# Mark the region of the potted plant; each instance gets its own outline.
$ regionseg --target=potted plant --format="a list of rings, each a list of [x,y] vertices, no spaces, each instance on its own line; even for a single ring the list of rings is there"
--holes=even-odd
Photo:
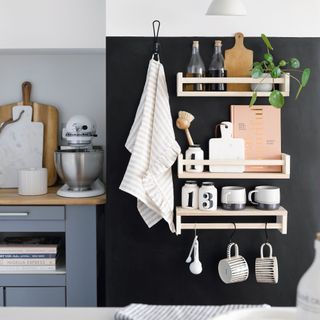
[[[274,50],[269,40],[266,35],[262,34],[261,37],[264,42],[266,46],[267,52],[263,56],[263,60],[259,62],[254,62],[253,67],[251,73],[253,78],[261,78],[261,83],[252,87],[253,93],[250,103],[250,107],[253,106],[256,101],[257,97],[257,91],[271,91],[269,98],[269,103],[273,106],[277,108],[282,108],[285,102],[283,94],[278,90],[276,88],[274,83],[268,84],[263,84],[263,80],[269,77],[274,79],[279,78],[285,74],[291,72],[296,72],[301,73],[301,78],[299,79],[295,76],[289,74],[291,78],[295,80],[299,85],[296,95],[296,99],[298,98],[301,91],[307,84],[309,80],[311,72],[310,68],[301,69],[299,60],[296,58],[292,58],[288,60],[281,59],[278,63],[276,63],[273,56],[270,52]],[[259,89],[259,86],[268,86],[269,84],[269,88],[265,87]]]

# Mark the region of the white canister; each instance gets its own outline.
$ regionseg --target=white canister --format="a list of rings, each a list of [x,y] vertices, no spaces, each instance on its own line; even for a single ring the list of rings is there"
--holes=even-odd
[[[217,210],[217,190],[215,187],[213,182],[203,182],[202,185],[199,190],[199,209],[202,210],[214,211]]]
[[[198,208],[199,188],[196,181],[186,181],[185,185],[182,188],[182,208],[187,209],[198,209]]]
[[[191,145],[187,150],[185,156],[186,160],[203,160],[204,158],[204,153],[202,149],[201,150],[200,145]],[[190,165],[186,165],[186,171],[189,172],[203,172],[204,168],[204,166],[202,165],[192,165],[188,164]]]
[[[19,170],[18,181],[18,193],[21,195],[39,195],[46,194],[48,191],[47,186],[48,182],[48,173],[46,168],[29,168],[27,169],[23,169]]]

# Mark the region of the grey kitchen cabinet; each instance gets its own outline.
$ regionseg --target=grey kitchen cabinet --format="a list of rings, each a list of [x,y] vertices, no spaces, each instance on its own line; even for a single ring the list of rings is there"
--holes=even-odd
[[[47,195],[40,200],[42,196],[34,197],[34,201],[27,197],[18,198],[19,202],[6,200],[4,192],[0,191],[0,236],[4,234],[25,235],[29,233],[58,234],[64,236],[65,252],[65,258],[62,265],[58,265],[58,270],[39,273],[0,273],[0,306],[57,306],[90,307],[97,306],[97,218],[98,212],[103,214],[105,197],[89,198],[88,203],[83,199],[64,199],[55,195],[55,188],[49,192],[49,200]],[[24,205],[16,205],[20,203]]]

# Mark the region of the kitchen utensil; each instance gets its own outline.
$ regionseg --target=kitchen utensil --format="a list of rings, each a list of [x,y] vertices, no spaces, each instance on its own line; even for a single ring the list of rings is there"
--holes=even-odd
[[[259,283],[270,283],[274,284],[278,283],[278,278],[279,274],[278,269],[278,263],[277,258],[272,256],[273,252],[273,250],[271,244],[267,242],[262,244],[260,250],[260,258],[256,258],[255,264],[255,268],[256,280]],[[270,251],[269,256],[270,257],[264,257],[264,255],[263,250],[265,246],[268,246]]]
[[[223,209],[228,210],[241,210],[245,209],[246,203],[246,190],[244,187],[232,186],[224,186],[221,191],[221,204]]]
[[[280,206],[280,188],[272,186],[257,186],[254,190],[250,191],[248,195],[248,200],[258,208],[256,209],[267,210],[277,210]],[[253,201],[253,194],[255,194],[255,201]]]
[[[213,138],[209,140],[209,160],[244,160],[245,155],[244,150],[244,139],[233,139],[233,128],[231,122],[224,121],[220,124],[221,134],[221,138]],[[244,166],[222,166],[210,165],[209,168],[210,172],[244,172]]]
[[[62,132],[62,137],[67,140],[68,146],[61,146],[54,154],[55,164],[57,172],[60,177],[66,184],[58,190],[57,195],[65,197],[91,197],[100,195],[104,193],[105,189],[101,181],[99,181],[98,177],[101,172],[103,164],[103,151],[101,147],[97,146],[92,146],[92,139],[97,136],[95,123],[87,117],[81,115],[77,115],[70,118]]]
[[[194,116],[191,114],[185,111],[179,111],[177,120],[176,121],[176,125],[179,129],[184,130],[188,141],[189,145],[194,145],[193,140],[189,131],[189,126],[190,128],[191,123],[194,119]]]
[[[0,188],[14,188],[18,187],[18,170],[24,168],[42,168],[43,136],[43,124],[39,122],[32,122],[32,106],[16,106],[12,108],[12,123],[6,126],[2,131],[0,135]],[[16,120],[20,117],[19,121]]]
[[[8,125],[16,122],[20,120],[22,116],[25,111],[23,109],[18,116],[17,119],[13,120],[14,119],[10,119],[0,124],[0,134],[2,130]]]
[[[56,171],[54,164],[54,152],[57,148],[58,144],[58,112],[57,108],[53,106],[30,101],[31,91],[32,87],[30,82],[24,82],[22,85],[22,89],[23,101],[0,106],[0,123],[11,119],[12,112],[12,108],[17,105],[28,105],[32,106],[33,110],[32,120],[35,122],[42,122],[44,126],[44,133],[43,156],[43,162],[42,166],[48,169],[48,186],[51,186],[55,184],[57,176]]]
[[[239,32],[235,34],[235,43],[234,47],[225,51],[225,68],[228,73],[228,77],[249,77],[251,76],[250,72],[252,68],[253,62],[253,51],[248,49],[244,45],[244,35]],[[251,91],[250,84],[227,84],[227,91]]]
[[[227,258],[220,261],[218,267],[219,276],[223,282],[227,284],[239,282],[242,282],[248,279],[249,273],[249,268],[245,258],[239,255],[239,249],[237,244],[233,242],[228,245],[227,252]],[[235,255],[231,256],[232,247],[235,247]]]
[[[199,259],[199,244],[198,237],[195,233],[195,237],[188,256],[186,260],[186,263],[190,263],[189,268],[190,272],[196,275],[200,274],[202,271],[202,264]],[[192,251],[194,255],[193,257],[193,261],[191,264],[191,257]]]
[[[47,184],[48,176],[47,178],[48,172],[47,168],[31,168],[29,169],[20,169],[18,175],[18,194],[23,195],[42,195],[47,193],[48,191]]]
[[[188,160],[203,160],[204,158],[204,153],[202,149],[201,150],[200,145],[192,145],[187,149],[185,157],[187,161]],[[187,166],[186,164],[186,171],[189,172],[203,172],[204,168],[204,166],[200,164],[201,165],[192,165],[188,164]]]

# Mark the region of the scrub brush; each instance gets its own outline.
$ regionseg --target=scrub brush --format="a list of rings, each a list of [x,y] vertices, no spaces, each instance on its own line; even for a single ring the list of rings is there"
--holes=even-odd
[[[189,126],[190,128],[191,123],[194,119],[194,116],[191,114],[185,111],[179,111],[177,120],[176,121],[176,125],[179,129],[184,130],[188,141],[189,145],[194,145],[193,140],[189,131]]]

